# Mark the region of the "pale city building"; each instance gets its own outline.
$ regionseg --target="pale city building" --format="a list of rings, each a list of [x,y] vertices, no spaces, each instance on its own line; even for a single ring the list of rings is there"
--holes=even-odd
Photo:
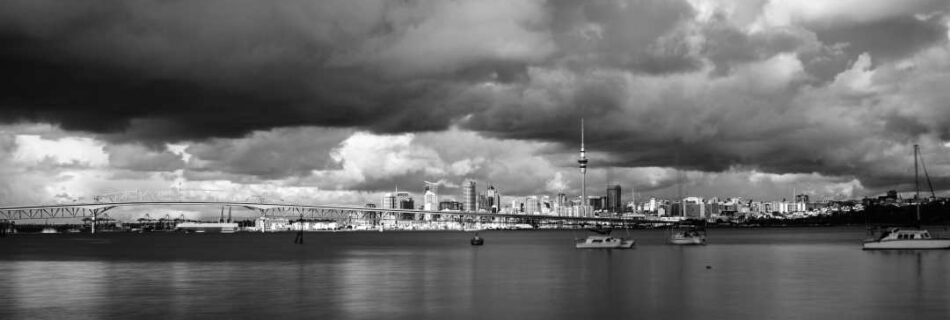
[[[437,211],[439,208],[439,199],[437,194],[430,189],[425,191],[424,197],[424,201],[423,210],[430,211]]]
[[[478,210],[477,205],[476,180],[468,179],[463,182],[462,189],[462,195],[463,211],[475,212]]]
[[[397,204],[396,196],[392,193],[385,193],[382,198],[380,208],[387,209],[393,209],[397,208],[398,202]]]
[[[533,195],[525,198],[525,214],[530,215],[536,215],[540,214],[540,203],[538,197]]]

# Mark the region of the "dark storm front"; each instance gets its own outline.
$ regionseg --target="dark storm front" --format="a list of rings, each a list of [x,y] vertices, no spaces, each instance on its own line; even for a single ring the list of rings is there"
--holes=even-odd
[[[293,245],[291,233],[181,234],[22,235],[4,239],[0,246],[0,319],[73,318],[287,318],[378,319],[384,318],[579,319],[597,317],[653,319],[772,319],[777,318],[936,319],[949,317],[950,252],[942,251],[908,252],[863,252],[854,244],[865,235],[862,228],[714,229],[716,243],[701,247],[668,246],[666,231],[636,231],[636,250],[577,250],[571,245],[576,233],[568,231],[530,231],[482,232],[488,243],[482,247],[470,247],[468,232],[308,233],[306,245]]]

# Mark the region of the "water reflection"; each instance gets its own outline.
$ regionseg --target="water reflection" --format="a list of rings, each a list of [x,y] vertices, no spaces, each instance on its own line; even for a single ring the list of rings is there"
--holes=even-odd
[[[77,317],[103,318],[300,318],[366,319],[385,318],[488,318],[571,319],[601,317],[663,319],[696,318],[758,319],[765,318],[917,318],[945,318],[949,315],[950,251],[861,251],[859,230],[855,233],[856,241],[841,241],[842,236],[822,229],[810,235],[776,233],[758,243],[743,243],[742,239],[767,237],[745,231],[716,230],[716,240],[703,247],[682,247],[663,245],[664,233],[637,232],[638,248],[629,251],[578,250],[571,247],[571,233],[545,232],[494,233],[485,247],[470,247],[466,234],[388,234],[312,235],[305,246],[289,246],[282,237],[241,235],[231,244],[216,238],[185,238],[142,238],[131,244],[83,244],[57,243],[69,258],[57,260],[55,250],[24,247],[1,247],[0,280],[6,290],[0,290],[0,319],[21,319]],[[191,246],[184,255],[166,255],[160,260],[135,255],[134,250],[118,246],[184,248],[182,244],[165,241],[183,241]],[[233,247],[246,248],[241,256],[228,249]],[[116,259],[114,252],[128,253]]]

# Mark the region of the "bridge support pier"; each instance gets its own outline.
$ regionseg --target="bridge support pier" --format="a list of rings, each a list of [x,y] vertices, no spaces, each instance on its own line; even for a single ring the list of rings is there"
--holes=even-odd
[[[98,215],[98,210],[92,210],[93,216],[91,223],[91,234],[95,234],[96,232],[96,227]]]

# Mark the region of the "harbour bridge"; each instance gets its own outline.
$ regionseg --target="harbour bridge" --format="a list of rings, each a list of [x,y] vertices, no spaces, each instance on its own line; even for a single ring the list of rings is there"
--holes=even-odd
[[[490,220],[503,223],[528,223],[538,224],[564,222],[579,224],[623,224],[635,222],[632,218],[616,216],[594,216],[588,217],[553,215],[516,214],[461,211],[435,211],[314,204],[309,204],[269,199],[262,196],[254,196],[244,199],[230,199],[216,195],[214,191],[200,190],[174,190],[161,192],[140,191],[118,192],[95,196],[89,201],[78,200],[71,203],[63,203],[17,206],[0,206],[0,220],[12,221],[19,220],[60,219],[92,219],[92,232],[95,232],[96,221],[112,209],[125,207],[162,206],[212,206],[245,208],[257,212],[260,217],[319,220],[332,220],[340,222],[351,222],[355,220],[377,220],[381,217],[388,215],[395,217],[418,217],[424,215],[438,215],[444,219],[449,218],[459,221]]]

